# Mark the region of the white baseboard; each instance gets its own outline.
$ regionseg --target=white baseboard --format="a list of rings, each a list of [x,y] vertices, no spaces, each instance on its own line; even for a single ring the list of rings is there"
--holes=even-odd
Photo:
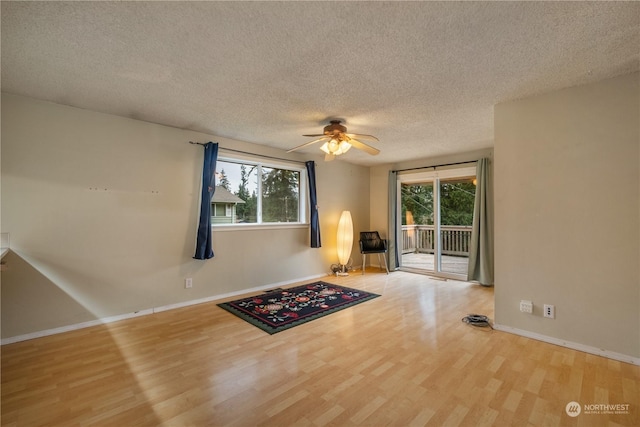
[[[640,366],[640,358],[622,354],[607,350],[578,343],[560,339],[508,326],[496,324],[493,324],[494,329],[505,332],[560,346],[584,352],[635,365]]]
[[[154,309],[147,309],[129,313],[103,318],[55,328],[44,330],[22,335],[1,339],[0,345],[10,344],[13,343],[42,337],[71,331],[95,326],[115,322],[126,319],[152,314]]]
[[[261,286],[203,298],[141,310],[130,313],[107,317],[51,329],[44,330],[12,337],[4,338],[0,341],[0,345],[4,345],[62,333],[115,322],[122,320],[148,315],[165,311],[228,298],[253,292],[266,290],[304,281],[317,279],[328,276],[325,274],[321,274],[297,279],[292,281],[284,281]]]

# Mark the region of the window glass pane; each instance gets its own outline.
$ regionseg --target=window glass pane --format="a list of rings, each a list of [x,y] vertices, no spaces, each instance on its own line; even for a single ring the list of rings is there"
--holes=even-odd
[[[304,221],[304,197],[301,198],[300,186],[304,184],[301,169],[287,169],[269,165],[227,159],[218,161],[216,167],[216,190],[213,196],[212,203],[220,204],[220,208],[216,208],[213,215],[223,215],[229,218],[223,223],[296,223]]]
[[[411,225],[415,224],[422,225],[434,225],[433,204],[433,183],[421,183],[419,184],[401,184],[401,191],[402,225]]]
[[[434,188],[433,181],[415,184],[402,184],[401,188],[402,236],[402,266],[412,268],[419,268],[434,271],[434,241],[435,237],[434,214]]]
[[[266,223],[279,222],[299,222],[299,206],[298,202],[299,198],[300,172],[283,169],[264,167],[262,169],[262,222]]]
[[[441,225],[462,226],[471,226],[473,222],[473,216],[475,196],[474,176],[470,178],[444,180],[440,181],[441,219]]]
[[[219,160],[216,165],[216,185],[224,188],[235,197],[236,208],[235,223],[254,223],[258,222],[257,214],[258,180],[258,167],[257,165],[223,161]]]

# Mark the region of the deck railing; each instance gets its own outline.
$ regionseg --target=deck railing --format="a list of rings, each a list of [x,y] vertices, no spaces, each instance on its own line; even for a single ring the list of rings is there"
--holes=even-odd
[[[402,225],[402,253],[434,253],[435,225]],[[469,244],[471,237],[471,226],[441,226],[442,246],[441,253],[448,255],[469,256]]]

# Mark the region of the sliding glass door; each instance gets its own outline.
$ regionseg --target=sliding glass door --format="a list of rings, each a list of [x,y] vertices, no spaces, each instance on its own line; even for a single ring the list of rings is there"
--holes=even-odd
[[[475,193],[474,177],[440,180],[440,237],[441,259],[440,272],[460,275],[466,277],[468,269],[469,249],[473,217]]]
[[[401,267],[435,271],[434,256],[435,241],[434,212],[434,187],[433,182],[424,182],[420,183],[401,183],[401,198],[400,196],[402,244],[397,246],[402,248]]]
[[[441,171],[407,173],[399,175],[400,187],[398,228],[402,231],[399,235],[398,247],[401,248],[400,267],[406,270],[421,272],[463,280],[467,279],[469,249],[475,192],[475,167],[468,167]]]

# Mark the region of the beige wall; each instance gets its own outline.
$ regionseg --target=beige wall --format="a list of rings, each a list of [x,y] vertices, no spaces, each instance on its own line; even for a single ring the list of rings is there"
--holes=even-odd
[[[565,89],[530,98],[497,105],[495,109],[495,234],[496,242],[495,319],[497,324],[630,356],[640,357],[640,204],[640,146],[639,77],[637,73],[589,85]],[[535,307],[533,315],[521,313],[518,305],[521,299],[532,300]],[[556,319],[542,317],[542,304],[553,304],[556,308]]]
[[[342,209],[351,209],[355,231],[369,227],[369,169],[338,161],[327,163],[315,156],[323,248],[309,249],[309,228],[250,230],[214,232],[214,259],[206,261],[193,260],[203,148],[188,144],[188,140],[220,142],[220,146],[297,160],[309,160],[309,156],[289,154],[262,146],[54,104],[11,95],[2,94],[2,231],[11,233],[12,252],[4,258],[8,268],[2,274],[2,339],[107,317],[275,284],[280,284],[320,275],[329,271],[329,265],[337,262],[335,230]],[[184,280],[193,277],[193,289],[184,290]],[[356,266],[361,260],[355,241],[353,255]]]

